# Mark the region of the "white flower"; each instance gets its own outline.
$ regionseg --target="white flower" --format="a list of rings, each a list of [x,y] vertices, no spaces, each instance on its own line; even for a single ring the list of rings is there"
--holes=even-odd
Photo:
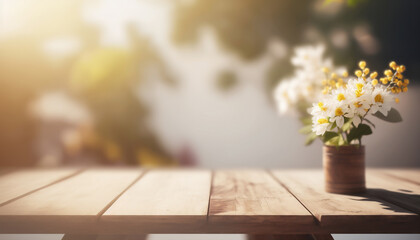
[[[291,60],[291,61],[294,66],[301,67],[313,73],[319,71],[323,67],[327,67],[331,68],[332,67],[332,63],[331,59],[324,59],[325,46],[323,45],[319,45],[317,46],[304,46],[295,48],[295,53]]]
[[[332,94],[334,98],[334,99],[331,100],[334,102],[336,102],[336,104],[342,104],[340,105],[346,104],[348,103],[350,99],[349,96],[347,89],[341,87],[333,91]]]
[[[326,116],[318,115],[313,118],[313,125],[312,129],[316,134],[317,135],[323,135],[331,125],[328,120]]]
[[[341,128],[344,124],[344,117],[348,118],[352,118],[354,117],[354,113],[350,108],[348,103],[343,101],[334,101],[334,103],[328,113],[329,119],[331,123],[336,123],[337,127]],[[330,95],[336,98],[338,97],[335,95]]]
[[[374,88],[369,77],[366,81],[362,78],[353,78],[348,81],[347,86],[347,95],[349,99],[349,105],[350,111],[352,111],[354,116],[352,120],[356,127],[361,123],[362,119],[372,104],[371,100],[371,96],[373,88]]]
[[[277,107],[280,113],[283,114],[287,112],[288,112],[291,107],[292,103],[292,100],[290,94],[290,82],[288,81],[283,81],[278,84],[274,92],[274,97],[277,103]]]
[[[352,97],[352,99],[356,98],[360,98],[363,100],[368,100],[365,98],[370,95],[373,88],[371,81],[366,81],[362,78],[353,78],[355,79],[351,79],[347,82],[347,86],[348,96]]]
[[[373,91],[371,95],[371,99],[372,105],[370,109],[372,114],[376,113],[378,111],[382,113],[383,115],[387,116],[392,107],[391,104],[393,103],[394,99],[392,95],[390,93],[385,87],[381,85],[382,86],[376,86]]]
[[[302,86],[301,82],[296,80],[297,79],[287,79],[283,80],[279,83],[274,91],[274,97],[276,101],[278,110],[281,114],[291,113],[295,112],[297,106],[302,99],[302,93],[301,88],[305,87],[303,86]]]
[[[312,108],[311,108],[307,111],[312,115],[314,116],[319,115],[326,115],[328,108],[327,104],[325,103],[322,100],[317,103],[314,103]]]
[[[309,46],[299,47],[295,49],[295,53],[291,60],[292,63],[296,68],[294,75],[289,78],[282,80],[276,88],[274,94],[278,109],[278,111],[282,114],[297,112],[296,110],[301,111],[302,106],[309,105],[314,102],[316,102],[321,98],[323,85],[322,84],[322,79],[326,78],[321,68],[326,67],[332,70],[335,69],[330,59],[325,59],[323,56],[325,51],[325,47],[321,45],[316,46]],[[341,67],[338,71],[345,72]]]

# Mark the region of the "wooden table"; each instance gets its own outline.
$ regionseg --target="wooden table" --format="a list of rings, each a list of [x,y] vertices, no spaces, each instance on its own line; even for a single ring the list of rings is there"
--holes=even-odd
[[[153,233],[230,233],[253,234],[251,238],[258,239],[262,236],[278,239],[298,234],[305,239],[332,239],[329,234],[334,233],[420,233],[420,169],[402,170],[371,169],[367,171],[367,193],[360,195],[341,195],[325,193],[323,189],[323,175],[321,170],[229,170],[165,169],[146,170],[142,169],[62,169],[0,170],[0,233],[65,233],[65,239],[80,238],[96,239],[97,235],[119,238],[129,236]]]

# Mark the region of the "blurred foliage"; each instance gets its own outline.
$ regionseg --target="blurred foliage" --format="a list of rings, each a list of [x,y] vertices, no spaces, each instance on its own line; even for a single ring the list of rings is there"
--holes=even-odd
[[[177,8],[173,36],[174,41],[180,44],[189,43],[196,41],[201,28],[205,26],[210,26],[214,29],[222,44],[229,49],[235,49],[240,56],[247,59],[252,59],[257,57],[265,51],[268,42],[272,37],[281,36],[288,43],[300,42],[301,32],[310,17],[311,0],[296,1],[292,0],[284,0],[280,1],[274,0],[261,1],[255,0],[233,0],[229,1],[219,0],[197,0],[192,3],[187,5],[178,4]]]
[[[103,149],[107,158],[116,161],[124,161],[130,164],[136,164],[141,163],[149,165],[162,165],[173,164],[173,161],[161,146],[159,142],[147,125],[147,120],[149,109],[140,99],[138,90],[145,78],[145,73],[152,68],[157,67],[162,74],[167,83],[174,84],[175,82],[168,73],[159,57],[147,40],[131,30],[131,41],[130,48],[102,47],[84,51],[75,62],[70,77],[69,88],[76,97],[84,102],[94,116],[94,122],[99,136],[105,143],[100,145]]]
[[[33,145],[37,132],[36,123],[28,113],[28,108],[32,102],[45,92],[59,89],[67,92],[87,106],[93,116],[94,124],[88,127],[80,126],[85,145],[102,158],[114,163],[126,162],[132,164],[173,164],[172,159],[162,146],[156,136],[147,125],[148,112],[152,110],[138,98],[136,89],[141,88],[149,69],[156,70],[167,84],[175,86],[176,81],[151,42],[130,26],[125,29],[131,44],[126,48],[111,48],[101,46],[99,27],[87,23],[83,17],[82,7],[86,2],[82,0],[66,1],[45,0],[25,3],[24,11],[20,13],[26,18],[22,31],[12,37],[1,37],[0,42],[0,111],[2,115],[0,119],[0,159],[8,159],[8,164],[25,165],[34,163]],[[289,61],[294,46],[323,42],[327,45],[328,55],[333,57],[337,65],[347,65],[351,71],[353,62],[362,58],[369,61],[373,70],[389,62],[391,57],[398,62],[404,62],[410,70],[408,78],[420,75],[420,61],[415,53],[420,52],[420,34],[418,30],[420,1],[404,0],[300,0],[263,0],[196,0],[186,3],[170,2],[176,6],[172,37],[178,45],[196,43],[202,28],[213,29],[224,50],[228,49],[243,59],[254,60],[265,54],[272,39],[278,39],[287,46],[285,55],[275,58],[265,77],[267,92],[271,94],[271,90],[279,80],[289,74],[291,69]],[[57,36],[73,36],[80,40],[81,46],[79,52],[61,59],[51,59],[42,49],[45,42]],[[233,69],[226,68],[217,75],[215,85],[221,90],[232,90],[241,80]],[[378,52],[367,53],[360,42],[369,37],[378,41]],[[342,40],[331,40],[336,31],[347,37],[347,44]],[[72,142],[70,149],[80,149],[78,144]]]
[[[420,34],[416,27],[420,21],[420,15],[416,13],[420,8],[420,1],[403,0],[399,1],[386,0],[380,1],[370,0],[306,0],[300,1],[286,0],[282,1],[234,0],[230,1],[216,0],[197,0],[188,4],[178,4],[175,19],[174,31],[172,37],[177,44],[190,44],[196,42],[202,27],[208,27],[214,31],[223,46],[245,59],[251,60],[259,57],[265,53],[268,44],[271,39],[279,39],[284,42],[289,50],[299,45],[314,44],[321,42],[326,44],[328,50],[327,54],[333,57],[337,65],[345,65],[351,70],[355,67],[351,64],[359,59],[365,59],[372,63],[374,69],[384,65],[393,57],[397,56],[398,61],[405,62],[410,69],[418,69],[407,77],[416,76],[420,74],[420,61],[410,53],[419,51]],[[282,78],[291,73],[288,67],[291,51],[288,51],[287,55],[275,61],[266,76],[267,89],[271,96],[271,89]],[[346,37],[345,44],[342,39],[332,40],[332,36],[338,30]],[[370,38],[372,43],[366,47],[361,44]],[[376,47],[380,51],[373,51]],[[365,51],[371,49],[371,53]]]
[[[352,7],[354,7],[361,3],[368,1],[366,0],[324,0],[324,2],[327,6],[327,4],[340,3],[345,3],[349,6]]]
[[[35,43],[26,41],[24,37],[12,37],[14,38],[3,39],[0,44],[0,111],[1,115],[0,120],[0,158],[3,164],[20,166],[34,164],[34,155],[32,149],[32,144],[36,133],[33,120],[28,113],[28,103],[36,97],[43,83],[49,82],[53,80],[57,73],[51,70],[48,66],[48,61]]]
[[[238,80],[236,74],[232,71],[227,70],[225,71],[220,72],[216,83],[217,83],[218,90],[219,89],[223,91],[227,91],[231,89],[236,85]]]
[[[75,133],[71,132],[63,143],[66,161],[84,159],[83,155],[87,154],[99,163],[122,164],[141,164],[150,166],[174,164],[174,158],[167,153],[156,136],[150,129],[147,123],[149,108],[142,102],[138,92],[146,78],[145,74],[150,68],[158,72],[165,83],[174,86],[176,82],[149,41],[138,34],[132,26],[127,27],[126,32],[130,39],[129,48],[102,47],[99,41],[99,33],[98,29],[82,20],[82,1],[78,1],[56,4],[52,1],[47,1],[28,13],[28,19],[37,18],[37,21],[27,21],[26,32],[15,33],[12,38],[1,37],[0,42],[0,97],[0,111],[2,116],[0,120],[0,156],[2,165],[31,165],[36,164],[35,144],[40,127],[29,111],[31,104],[45,92],[59,90],[67,92],[86,106],[93,117],[93,124],[83,123],[75,129]],[[81,49],[72,55],[64,58],[52,58],[43,50],[44,42],[58,36],[74,36],[81,41]],[[51,20],[47,16],[54,15],[55,22],[51,25]]]

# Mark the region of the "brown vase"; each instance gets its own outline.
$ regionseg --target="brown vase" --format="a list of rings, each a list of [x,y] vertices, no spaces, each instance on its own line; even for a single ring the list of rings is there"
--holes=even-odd
[[[323,145],[323,164],[325,180],[325,188],[326,192],[342,194],[354,194],[366,191],[365,182],[365,147],[355,145],[338,147]]]

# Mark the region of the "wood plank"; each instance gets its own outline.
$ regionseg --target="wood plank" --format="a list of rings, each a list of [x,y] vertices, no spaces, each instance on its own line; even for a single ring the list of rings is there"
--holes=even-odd
[[[317,240],[310,234],[258,234],[256,235],[247,235],[247,240]]]
[[[274,176],[292,192],[320,222],[321,227],[328,230],[331,233],[362,232],[375,232],[379,233],[384,232],[420,232],[420,219],[418,215],[407,210],[368,194],[354,195],[343,195],[326,193],[324,190],[324,179],[322,171],[318,170],[304,170],[300,171],[273,171]]]
[[[0,177],[3,175],[10,173],[14,170],[16,169],[10,168],[0,168]]]
[[[389,175],[411,182],[418,184],[420,184],[420,169],[416,168],[418,169],[381,169],[378,171],[383,172],[384,172]]]
[[[27,169],[14,172],[8,173],[2,176],[0,176],[0,206],[12,200],[56,182],[71,176],[75,174],[81,170],[74,169]]]
[[[118,170],[98,169],[96,170],[87,170],[75,176],[40,190],[0,207],[0,232],[12,232],[33,231],[34,233],[41,232],[64,232],[69,234],[83,232],[83,228],[88,231],[94,228],[100,214],[125,190],[135,181],[141,176],[141,170],[135,169],[130,170],[124,169]]]
[[[314,218],[302,205],[299,201],[284,188],[269,174],[265,171],[261,170],[225,170],[215,172],[212,187],[212,191],[209,210],[209,222],[214,225],[221,227],[230,228],[237,231],[244,231],[245,228],[247,232],[257,231],[261,228],[266,228],[270,226],[277,226],[278,231],[292,231],[296,229],[304,230],[315,226]],[[254,224],[264,222],[264,225]]]
[[[75,234],[65,234],[62,239],[63,240],[97,240],[97,235],[92,234],[92,235]]]
[[[373,195],[407,209],[416,213],[420,215],[420,185],[415,183],[414,183],[387,175],[385,172],[373,171],[368,171],[367,176],[367,182],[368,192]]]
[[[109,234],[105,235],[98,235],[96,239],[94,240],[146,240],[148,236],[149,235],[126,235],[122,234],[118,235]]]
[[[211,182],[211,171],[207,170],[169,169],[152,170],[145,174],[145,176],[124,193],[104,214],[99,221],[107,225],[108,228],[115,228],[119,230],[138,232],[143,230],[150,233],[162,231],[163,226],[166,231],[197,231],[204,226],[206,222]]]
[[[333,236],[330,234],[312,234],[313,238],[316,240],[334,240]]]
[[[105,235],[87,234],[65,234],[62,239],[63,240],[145,240],[147,239],[147,235],[119,235],[109,234]]]

